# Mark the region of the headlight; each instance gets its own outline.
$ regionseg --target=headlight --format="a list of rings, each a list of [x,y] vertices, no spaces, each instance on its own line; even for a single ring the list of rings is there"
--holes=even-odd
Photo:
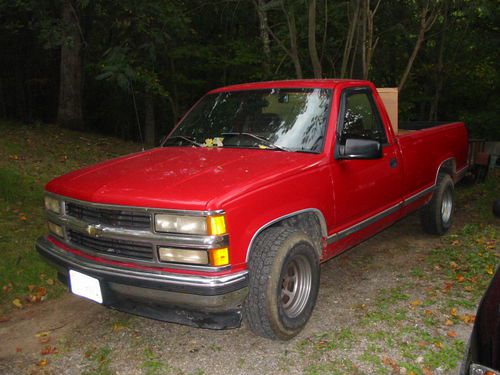
[[[162,247],[159,247],[158,254],[160,261],[168,262],[183,263],[205,265],[207,265],[209,260],[207,251],[203,250],[193,250]]]
[[[204,217],[206,216],[192,216],[165,214],[155,214],[155,229],[157,232],[176,233],[204,235],[221,235],[226,233],[226,228],[225,217],[222,215]]]
[[[46,209],[55,213],[60,214],[61,212],[61,208],[60,201],[57,199],[50,196],[45,196],[45,207]]]
[[[156,214],[155,217],[155,230],[159,232],[180,233],[188,234],[192,234],[207,235],[207,224],[206,217],[186,216],[180,215],[160,214]]]
[[[216,266],[217,267],[224,266],[229,264],[229,248],[225,248],[206,250],[183,249],[164,247],[158,247],[158,256],[160,261],[167,262],[191,264]]]
[[[60,237],[64,237],[64,232],[62,227],[58,225],[51,222],[48,222],[48,227],[49,231],[56,235]]]

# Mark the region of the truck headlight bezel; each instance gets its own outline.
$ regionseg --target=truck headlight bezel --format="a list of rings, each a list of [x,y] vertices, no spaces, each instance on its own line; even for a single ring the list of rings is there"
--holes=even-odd
[[[207,224],[206,217],[200,216],[177,215],[173,214],[155,214],[154,219],[155,232],[166,233],[193,234],[194,235],[207,235]]]
[[[183,249],[164,246],[158,246],[158,258],[160,262],[175,263],[187,264],[200,265],[205,265],[205,266],[209,264],[209,256],[207,250],[189,249]]]
[[[162,233],[187,234],[190,235],[221,235],[226,234],[226,224],[224,215],[203,216],[185,215],[162,213],[156,213],[154,216],[154,228],[155,232]]]
[[[60,200],[49,195],[44,196],[44,203],[45,209],[52,212],[57,214],[61,214],[62,210],[61,206],[61,202]]]

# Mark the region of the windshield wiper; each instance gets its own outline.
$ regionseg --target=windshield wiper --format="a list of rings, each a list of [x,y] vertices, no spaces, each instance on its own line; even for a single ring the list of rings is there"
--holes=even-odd
[[[174,135],[176,136],[172,136],[166,139],[166,142],[171,139],[173,139],[178,138],[189,142],[194,145],[198,147],[203,147],[203,145],[188,137],[181,135]]]
[[[250,137],[255,139],[263,143],[268,147],[275,150],[278,150],[290,152],[291,150],[281,146],[279,146],[275,144],[264,138],[254,134],[245,132],[228,132],[224,133],[221,133],[222,137],[227,135],[232,136],[237,136],[242,135]]]

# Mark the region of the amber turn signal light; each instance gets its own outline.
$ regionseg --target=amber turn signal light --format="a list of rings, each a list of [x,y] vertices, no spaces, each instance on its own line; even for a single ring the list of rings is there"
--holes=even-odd
[[[229,264],[229,251],[227,247],[225,248],[215,249],[209,250],[209,255],[210,265],[213,266],[224,266]]]

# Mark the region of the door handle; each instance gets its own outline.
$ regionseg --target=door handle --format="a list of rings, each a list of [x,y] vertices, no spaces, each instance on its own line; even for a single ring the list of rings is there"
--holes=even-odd
[[[396,168],[398,164],[397,160],[396,158],[392,158],[391,160],[390,158],[390,163],[389,163],[391,168]]]

